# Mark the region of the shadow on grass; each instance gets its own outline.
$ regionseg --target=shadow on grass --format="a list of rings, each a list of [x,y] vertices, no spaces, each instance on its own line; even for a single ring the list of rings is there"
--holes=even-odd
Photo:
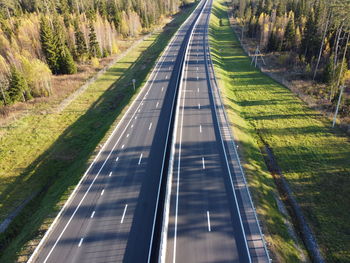
[[[249,138],[256,141],[259,146],[265,142],[272,147],[278,164],[293,190],[296,197],[316,235],[327,261],[334,262],[348,262],[350,257],[348,249],[350,243],[348,227],[348,212],[350,208],[350,204],[345,197],[350,195],[350,182],[349,178],[350,164],[350,153],[349,140],[339,128],[332,129],[329,121],[318,113],[310,109],[289,90],[268,77],[250,65],[250,61],[239,44],[237,37],[229,26],[226,18],[227,14],[224,10],[214,7],[213,12],[216,16],[224,19],[224,26],[214,25],[211,31],[212,54],[214,65],[219,69],[224,81],[229,82],[229,86],[225,90],[228,98],[226,107],[229,112],[244,118],[245,127],[234,124],[235,128],[241,131],[244,139]],[[266,208],[269,212],[274,210],[275,201],[265,202],[266,195],[261,191],[270,187],[275,188],[260,172],[266,171],[266,166],[261,160],[261,154],[258,148],[244,141],[243,146],[244,157],[249,167],[248,172],[254,175],[249,179],[258,185],[265,185],[260,189],[256,189],[252,192],[260,198],[255,198],[260,207]],[[273,221],[268,216],[264,216],[269,232],[275,235],[277,239],[288,241],[285,237],[288,233],[283,221],[280,225]],[[291,257],[300,254],[297,250],[291,248],[285,249],[283,242],[277,243],[278,249],[283,258],[282,262],[293,262]]]
[[[17,177],[15,181],[5,189],[2,195],[2,203],[8,201],[8,196],[12,196],[24,186],[34,185],[38,191],[34,198],[30,201],[13,221],[5,232],[0,235],[0,252],[2,262],[13,262],[22,246],[29,240],[42,234],[39,228],[49,216],[55,217],[59,208],[58,204],[62,199],[66,199],[65,194],[77,184],[88,165],[91,155],[117,118],[134,95],[132,91],[131,81],[136,75],[138,88],[144,84],[149,72],[159,56],[179,26],[195,6],[189,6],[178,15],[174,19],[157,38],[139,57],[136,61],[131,63],[130,67],[126,69],[117,69],[113,68],[107,71],[107,74],[124,74],[97,99],[84,114],[64,131],[51,147],[41,155]]]

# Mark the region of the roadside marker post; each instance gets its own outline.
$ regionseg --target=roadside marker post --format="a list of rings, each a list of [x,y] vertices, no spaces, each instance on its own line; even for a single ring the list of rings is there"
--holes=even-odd
[[[136,79],[132,79],[133,87],[134,92],[136,89],[135,87]]]
[[[336,121],[337,116],[340,104],[342,96],[345,86],[341,86],[340,89],[340,93],[336,109],[336,112],[335,110],[332,126],[332,128],[334,128]]]

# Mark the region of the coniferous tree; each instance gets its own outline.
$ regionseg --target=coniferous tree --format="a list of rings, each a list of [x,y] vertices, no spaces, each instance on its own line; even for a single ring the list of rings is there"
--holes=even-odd
[[[277,5],[276,10],[276,16],[279,17],[283,15],[283,11],[281,2],[280,1]]]
[[[305,29],[302,40],[301,45],[301,51],[304,55],[307,62],[310,63],[312,59],[316,56],[321,42],[317,27],[318,25],[318,18],[314,18],[314,13],[311,11],[309,14],[308,19],[306,23]]]
[[[53,21],[54,28],[55,32],[55,43],[57,59],[57,74],[73,74],[77,72],[77,69],[73,58],[70,51],[67,46],[65,42],[65,39],[62,25],[58,18],[59,17],[55,17]]]
[[[94,27],[92,23],[90,25],[89,42],[89,53],[90,57],[95,57],[100,58],[102,54],[101,55],[101,50],[98,42],[97,39]]]
[[[80,30],[78,25],[76,23],[75,28],[75,50],[76,58],[79,60],[81,60],[87,55],[88,51],[84,35],[82,31]]]
[[[295,29],[294,20],[293,16],[291,16],[287,24],[284,36],[284,44],[283,46],[284,50],[293,50],[295,49],[296,41],[296,34]]]
[[[273,30],[270,34],[267,46],[267,51],[271,52],[279,50],[278,49],[278,39],[276,35],[275,30]]]
[[[260,0],[258,3],[256,12],[255,16],[256,14],[256,17],[260,17],[258,16],[262,15],[260,14],[264,12],[264,0]]]
[[[19,70],[12,66],[8,92],[9,97],[12,103],[23,100],[32,98],[28,90],[28,86],[27,83],[22,74]]]
[[[61,46],[60,47],[58,53],[58,60],[59,74],[74,74],[77,72],[77,68],[73,58],[67,46],[63,45]]]
[[[323,78],[323,82],[327,84],[328,85],[332,85],[334,81],[334,58],[335,57],[331,56],[328,61],[328,62],[325,67],[322,74]]]
[[[57,48],[54,40],[53,31],[51,26],[50,23],[47,18],[43,16],[41,19],[40,28],[40,37],[42,49],[48,65],[50,69],[54,74],[58,74],[57,59]]]

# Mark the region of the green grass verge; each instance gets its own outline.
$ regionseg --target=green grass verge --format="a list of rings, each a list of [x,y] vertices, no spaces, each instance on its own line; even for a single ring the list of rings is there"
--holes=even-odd
[[[11,224],[8,230],[0,236],[0,262],[25,261],[46,230],[85,171],[98,144],[107,139],[108,135],[121,117],[129,104],[146,81],[156,60],[180,25],[194,9],[195,5],[186,8],[160,33],[154,34],[143,41],[113,66],[63,111],[57,114],[29,115],[17,121],[10,127],[0,130],[0,218],[4,219],[8,214],[11,208],[19,204],[34,193],[35,197],[26,206]],[[137,81],[137,93],[132,92],[131,81],[134,77]]]
[[[308,107],[288,89],[280,85],[250,65],[250,60],[244,52],[237,38],[231,29],[227,17],[227,6],[223,0],[215,0],[210,26],[210,40],[215,68],[223,95],[226,108],[235,133],[241,145],[241,152],[245,161],[245,167],[258,211],[264,222],[268,240],[279,262],[299,262],[301,259],[298,251],[294,246],[283,221],[283,216],[278,210],[273,196],[277,193],[272,177],[268,172],[259,148],[265,142],[272,148],[278,163],[317,238],[323,254],[327,262],[350,262],[350,223],[349,219],[350,203],[350,146],[349,139],[337,129],[330,129],[331,123]],[[218,19],[223,19],[221,27]]]

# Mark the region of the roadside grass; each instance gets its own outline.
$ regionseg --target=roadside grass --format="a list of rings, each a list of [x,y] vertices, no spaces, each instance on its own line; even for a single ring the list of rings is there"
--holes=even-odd
[[[227,6],[224,0],[216,0],[213,9],[210,25],[210,42],[214,65],[224,99],[225,106],[231,122],[233,130],[241,146],[240,151],[243,157],[245,169],[258,213],[263,222],[267,240],[277,262],[300,262],[302,258],[284,224],[285,216],[279,212],[274,196],[278,195],[273,179],[267,168],[259,148],[266,144],[272,149],[278,164],[291,187],[296,198],[317,238],[321,251],[327,262],[350,262],[350,140],[338,129],[330,129],[331,123],[315,111],[310,109],[295,95],[288,89],[280,85],[250,65],[250,60],[241,47],[229,24],[227,17]]]
[[[126,110],[128,105],[146,82],[152,68],[157,59],[177,29],[193,10],[196,4],[183,9],[162,31],[152,35],[138,45],[112,67],[60,113],[42,114],[31,114],[23,117],[5,129],[1,127],[0,136],[0,221],[7,217],[11,210],[29,197],[34,197],[23,209],[10,225],[6,232],[0,234],[0,262],[22,262],[26,261],[82,176],[98,149],[98,145],[106,140]],[[136,81],[137,90],[134,94],[131,82],[134,77]]]

